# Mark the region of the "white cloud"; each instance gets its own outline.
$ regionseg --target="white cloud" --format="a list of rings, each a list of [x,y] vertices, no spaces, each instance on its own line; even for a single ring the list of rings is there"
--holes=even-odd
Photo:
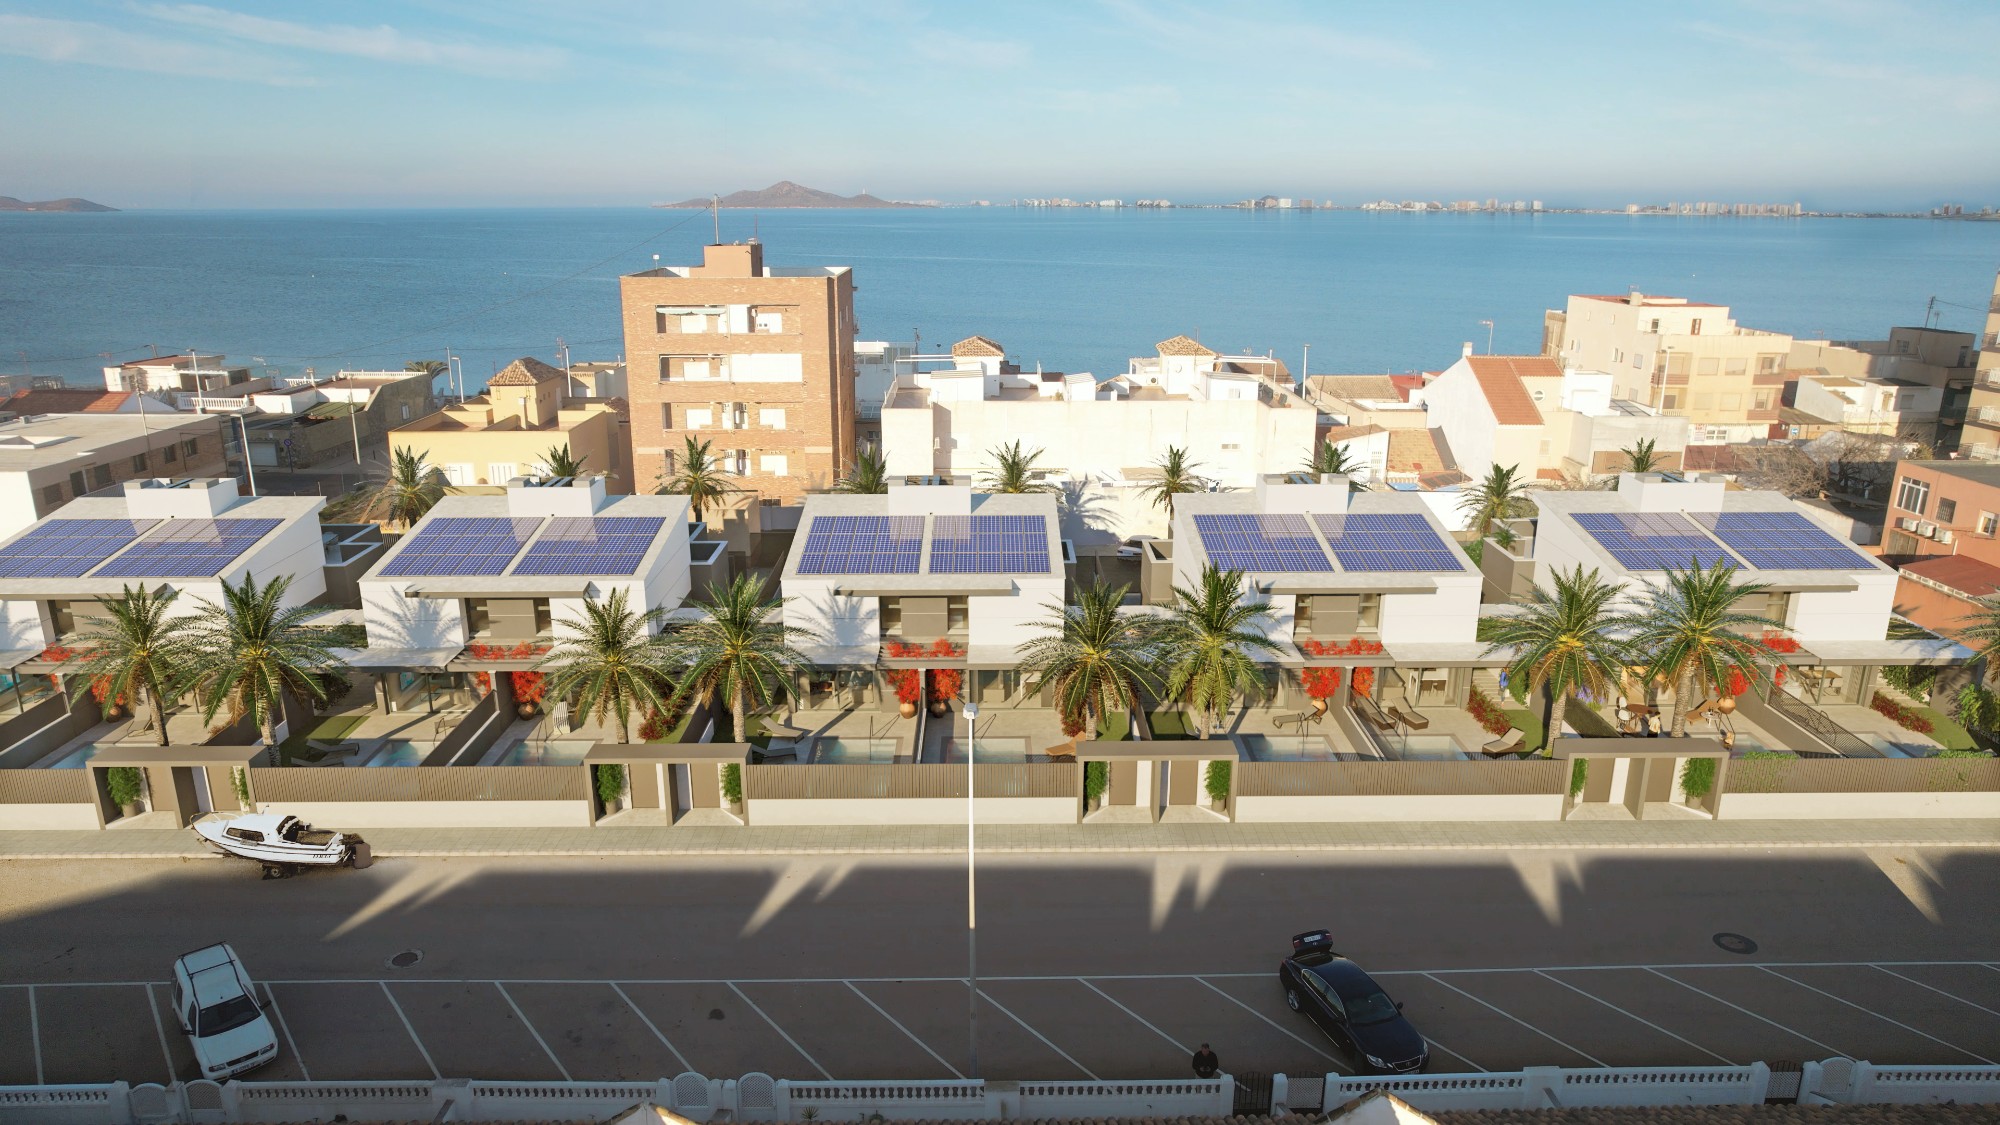
[[[930,30],[918,34],[912,41],[913,50],[920,56],[935,62],[998,70],[1016,69],[1026,65],[1031,57],[1028,46],[1018,41],[970,36],[942,30]]]
[[[1201,5],[1182,4],[1169,7],[1132,0],[1103,0],[1104,7],[1133,31],[1161,47],[1205,56],[1223,67],[1232,59],[1241,59],[1260,74],[1289,65],[1338,59],[1353,63],[1429,70],[1436,60],[1412,43],[1298,22],[1267,21],[1240,9],[1232,16]]]
[[[568,53],[558,48],[537,46],[518,48],[467,42],[443,42],[416,37],[387,25],[368,27],[332,24],[316,25],[268,18],[196,4],[143,4],[134,9],[144,16],[249,42],[397,64],[445,68],[469,73],[528,78],[565,65]]]
[[[211,45],[145,35],[94,23],[12,14],[0,14],[0,53],[58,63],[73,63],[181,77],[249,82],[280,86],[314,85],[312,78],[271,60]]]

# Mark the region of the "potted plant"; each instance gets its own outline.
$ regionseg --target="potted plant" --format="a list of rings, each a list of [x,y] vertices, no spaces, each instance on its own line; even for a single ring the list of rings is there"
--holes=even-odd
[[[543,673],[531,671],[519,671],[510,673],[516,701],[517,714],[524,719],[531,718],[538,713],[546,691],[545,678]]]
[[[102,716],[106,722],[122,719],[125,714],[126,697],[122,694],[112,697],[110,688],[112,678],[108,675],[98,675],[92,679],[90,690],[92,696],[100,706]]]
[[[903,718],[913,718],[923,697],[923,675],[918,669],[891,669],[884,673],[898,700],[900,713]]]
[[[112,767],[106,771],[106,783],[108,794],[113,804],[118,806],[123,816],[130,817],[139,814],[144,785],[142,771],[136,767]]]
[[[940,668],[929,671],[929,710],[934,717],[941,717],[946,713],[949,701],[958,697],[963,686],[963,671],[955,668]]]
[[[1331,697],[1339,690],[1341,679],[1340,669],[1336,667],[1310,667],[1302,670],[1301,675],[1302,686],[1316,713],[1323,713],[1327,708]]]

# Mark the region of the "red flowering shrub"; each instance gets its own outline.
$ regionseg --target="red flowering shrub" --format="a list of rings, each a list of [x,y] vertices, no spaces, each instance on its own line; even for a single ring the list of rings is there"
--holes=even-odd
[[[1466,709],[1488,734],[1503,735],[1512,727],[1512,723],[1504,713],[1500,704],[1476,687],[1472,687]]]
[[[549,651],[550,646],[525,641],[513,646],[493,645],[480,643],[468,645],[464,654],[473,660],[489,660],[526,659],[543,655]]]
[[[922,673],[914,669],[891,669],[884,672],[884,676],[894,691],[900,704],[916,705],[922,700]]]
[[[1775,632],[1766,632],[1762,639],[1765,645],[1774,652],[1783,653],[1797,653],[1801,651],[1801,643],[1795,638]]]
[[[1876,692],[1872,698],[1870,706],[1874,710],[1914,733],[1929,734],[1934,731],[1934,724],[1927,718],[1913,709],[1904,705],[1881,692]]]
[[[1740,670],[1730,669],[1729,678],[1726,690],[1728,696],[1735,697],[1743,695],[1748,687],[1747,679]]]
[[[530,671],[509,672],[517,704],[541,704],[546,692],[545,677],[542,673]]]
[[[1341,670],[1336,667],[1313,668],[1309,667],[1301,670],[1301,682],[1306,695],[1313,700],[1325,700],[1337,693],[1341,682]]]
[[[962,689],[964,674],[962,670],[954,668],[941,668],[928,671],[929,685],[928,699],[933,702],[942,702],[956,698]]]
[[[1378,655],[1386,651],[1383,645],[1378,642],[1356,637],[1344,643],[1336,644],[1310,639],[1299,642],[1299,648],[1307,654],[1317,656]]]
[[[1375,670],[1370,667],[1361,667],[1354,670],[1352,678],[1352,689],[1355,694],[1364,698],[1371,698],[1375,677]]]

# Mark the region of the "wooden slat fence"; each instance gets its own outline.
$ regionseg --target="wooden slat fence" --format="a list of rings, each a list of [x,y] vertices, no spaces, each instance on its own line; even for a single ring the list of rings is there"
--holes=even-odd
[[[966,768],[960,764],[876,764],[748,765],[743,768],[743,790],[747,800],[770,799],[965,798]],[[1081,794],[1081,766],[1075,763],[980,764],[974,767],[979,797],[1072,797]]]
[[[2000,792],[2000,758],[1897,759],[1800,758],[1796,759],[1739,759],[1729,763],[1724,786],[1728,793]]]
[[[368,769],[342,768],[251,768],[251,788],[260,802],[274,804],[331,802],[584,800],[590,795],[588,771],[583,765],[567,766],[407,767]]]
[[[1237,797],[1501,795],[1555,794],[1565,792],[1570,768],[1567,762],[1543,761],[1468,762],[1240,762],[1235,764]]]
[[[0,804],[43,804],[92,803],[96,800],[93,788],[92,771],[85,769],[66,769],[60,770],[41,769],[37,770],[0,770]]]

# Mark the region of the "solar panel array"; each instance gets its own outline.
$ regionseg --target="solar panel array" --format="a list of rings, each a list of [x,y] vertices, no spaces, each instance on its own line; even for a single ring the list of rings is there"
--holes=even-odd
[[[1872,569],[1868,561],[1803,515],[1793,512],[1726,512],[1695,517],[1733,551],[1758,569],[1792,569],[1815,570]]]
[[[918,572],[923,540],[924,520],[922,516],[817,516],[811,521],[797,571],[801,574],[914,574]]]
[[[941,515],[933,517],[929,565],[929,573],[1046,573],[1050,570],[1047,526],[1043,517],[1024,515]]]
[[[1317,514],[1315,520],[1344,571],[1378,571],[1400,572],[1425,571],[1462,571],[1458,557],[1422,516],[1414,513],[1364,513],[1343,515]]]
[[[1674,512],[1619,513],[1594,512],[1576,514],[1576,522],[1628,570],[1684,570],[1695,564],[1706,567],[1719,562],[1736,563],[1734,559],[1684,515]]]
[[[628,575],[635,571],[666,521],[663,517],[601,516],[554,518],[511,572],[515,575]]]
[[[1193,519],[1209,560],[1223,569],[1264,572],[1331,572],[1332,566],[1303,516],[1294,514],[1196,514]]]
[[[173,519],[98,569],[93,577],[207,577],[216,575],[282,522],[275,518]]]
[[[399,554],[382,569],[382,576],[453,576],[502,574],[542,522],[541,517],[435,517],[427,520],[415,536],[403,545]]]
[[[112,555],[130,544],[157,522],[152,520],[110,519],[50,519],[0,550],[0,577],[80,577]]]

